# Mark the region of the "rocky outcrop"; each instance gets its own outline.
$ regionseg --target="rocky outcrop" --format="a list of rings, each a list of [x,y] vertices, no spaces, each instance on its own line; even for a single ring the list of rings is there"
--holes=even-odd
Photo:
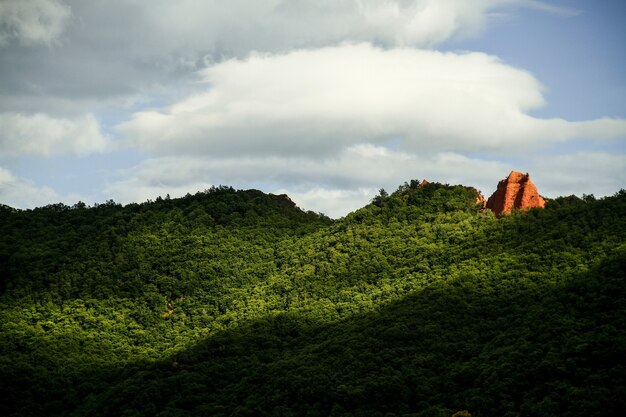
[[[529,174],[523,174],[519,172],[512,171],[507,178],[501,180],[498,184],[497,190],[487,199],[486,207],[490,209],[498,216],[509,213],[514,209],[518,209],[523,210],[535,207],[539,207],[543,208],[545,205],[545,201],[539,194],[536,187],[530,179]]]
[[[483,210],[486,206],[487,202],[481,192],[475,188],[473,188],[476,194],[476,204],[481,206]]]

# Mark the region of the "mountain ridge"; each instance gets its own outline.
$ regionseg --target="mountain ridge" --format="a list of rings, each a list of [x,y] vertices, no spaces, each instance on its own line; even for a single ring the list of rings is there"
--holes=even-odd
[[[498,216],[510,213],[513,209],[524,210],[537,207],[543,208],[547,200],[540,196],[528,173],[524,174],[512,170],[505,179],[499,181],[496,190],[489,198],[485,199],[482,193],[474,187],[467,187],[474,189],[476,194],[476,204],[482,204],[484,208],[490,209]],[[152,204],[161,204],[165,202],[183,200],[197,200],[203,196],[235,191],[233,187],[221,185],[201,191],[176,198],[170,198],[169,194],[164,198],[159,196],[154,200],[149,199],[142,203],[129,203],[124,206],[111,200],[98,204],[94,204],[91,208],[81,201],[71,206],[59,203],[25,210],[37,210],[45,208],[63,211],[74,209],[94,208],[110,206],[141,207]],[[302,210],[287,194],[276,195],[255,189],[237,190],[236,191],[251,196],[247,199],[262,197],[273,200],[287,210],[293,208],[309,214],[315,214],[314,212]],[[431,183],[426,179],[421,181],[411,180],[410,184],[406,182],[400,187],[419,188],[426,186]],[[0,209],[7,211],[23,211],[0,203]],[[381,196],[375,196],[372,200],[377,200]],[[325,217],[322,213],[315,213]]]
[[[543,210],[515,211],[499,218],[478,202],[475,188],[409,181],[390,194],[381,192],[371,203],[337,221],[296,209],[284,198],[226,188],[190,197],[122,207],[113,203],[90,208],[51,207],[28,211],[0,210],[0,412],[6,416],[231,415],[268,416],[450,416],[465,409],[475,417],[499,415],[564,416],[617,414],[624,407],[626,337],[616,329],[624,328],[626,245],[626,190],[604,199],[563,197],[550,200]]]

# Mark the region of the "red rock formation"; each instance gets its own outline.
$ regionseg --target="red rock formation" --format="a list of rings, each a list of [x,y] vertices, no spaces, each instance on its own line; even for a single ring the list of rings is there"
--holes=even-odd
[[[543,208],[545,205],[545,201],[539,194],[536,187],[530,180],[529,174],[523,174],[519,172],[512,171],[506,179],[500,181],[496,191],[491,195],[487,201],[486,207],[490,209],[497,215],[510,213],[513,208],[524,210],[535,207],[539,207]]]
[[[480,191],[474,188],[474,190],[476,194],[476,204],[480,204],[484,210],[486,207],[487,202],[484,197]]]

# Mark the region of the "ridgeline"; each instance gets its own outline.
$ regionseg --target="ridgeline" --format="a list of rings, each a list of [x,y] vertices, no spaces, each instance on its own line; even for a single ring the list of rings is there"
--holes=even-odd
[[[389,195],[382,191],[370,204],[338,220],[301,210],[287,197],[220,187],[184,197],[122,206],[111,201],[94,207],[53,205],[28,211],[0,206],[0,416],[422,416],[620,416],[626,407],[626,191],[602,199],[566,197],[546,201],[545,206],[498,217],[478,201],[475,188],[412,181]]]

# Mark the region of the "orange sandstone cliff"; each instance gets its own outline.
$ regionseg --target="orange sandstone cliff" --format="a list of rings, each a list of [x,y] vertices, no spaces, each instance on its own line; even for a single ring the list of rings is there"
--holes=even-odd
[[[476,194],[476,204],[477,204],[481,205],[482,209],[486,208],[487,201],[486,201],[484,197],[480,191],[474,188],[474,190]]]
[[[545,205],[545,201],[539,194],[536,187],[530,179],[529,174],[523,174],[519,172],[512,171],[509,176],[498,183],[497,190],[487,199],[486,207],[490,209],[497,215],[510,213],[514,209],[527,209],[535,207],[539,207],[543,208]]]

